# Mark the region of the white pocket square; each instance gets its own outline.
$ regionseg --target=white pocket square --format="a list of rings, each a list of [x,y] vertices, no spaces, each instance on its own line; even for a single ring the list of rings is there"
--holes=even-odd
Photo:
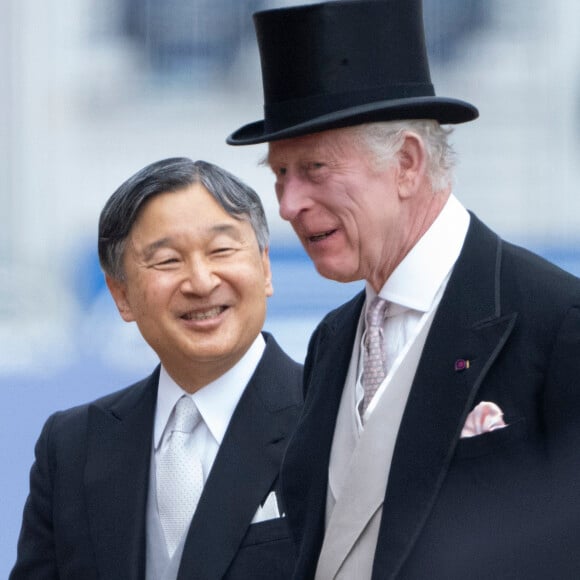
[[[285,516],[285,514],[280,514],[276,493],[272,490],[269,494],[263,504],[259,506],[251,522],[253,524],[274,519],[278,519]]]
[[[498,429],[503,428],[507,426],[503,419],[503,412],[498,405],[492,402],[482,401],[469,413],[461,433],[461,438],[472,437]]]

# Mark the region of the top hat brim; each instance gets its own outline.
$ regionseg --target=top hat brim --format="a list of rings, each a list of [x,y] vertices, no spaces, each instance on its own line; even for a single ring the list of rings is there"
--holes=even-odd
[[[479,114],[477,108],[463,100],[432,96],[392,99],[354,106],[312,118],[307,121],[271,131],[267,130],[265,121],[259,121],[245,125],[227,137],[227,143],[231,145],[250,145],[302,136],[317,132],[374,122],[417,119],[433,119],[442,124],[459,124],[476,119]]]

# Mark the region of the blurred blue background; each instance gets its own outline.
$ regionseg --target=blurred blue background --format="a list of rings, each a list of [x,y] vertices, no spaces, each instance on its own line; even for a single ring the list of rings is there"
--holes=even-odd
[[[45,0],[4,0],[0,12],[0,353],[0,462],[2,469],[0,496],[0,577],[6,577],[13,561],[35,439],[49,413],[108,393],[148,374],[157,362],[133,326],[122,323],[105,289],[95,253],[98,213],[114,189],[131,174],[152,161],[178,154],[214,162],[237,174],[261,194],[271,223],[275,296],[270,300],[267,326],[294,358],[302,361],[310,333],[323,314],[351,296],[362,284],[341,285],[320,279],[296,242],[288,225],[279,220],[270,173],[258,164],[266,151],[265,146],[234,148],[225,145],[225,137],[240,125],[262,118],[262,98],[258,57],[250,15],[255,9],[302,3],[279,0]],[[580,37],[575,30],[580,19],[580,5],[574,0],[423,0],[433,80],[439,95],[463,98],[480,107],[481,119],[456,129],[453,138],[459,160],[455,192],[461,201],[507,239],[527,246],[574,273],[580,275]]]

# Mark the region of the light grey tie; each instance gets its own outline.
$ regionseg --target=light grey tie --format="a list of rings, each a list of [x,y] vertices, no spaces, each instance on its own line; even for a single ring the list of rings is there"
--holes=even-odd
[[[362,383],[364,391],[364,397],[361,404],[360,411],[361,418],[365,411],[376,392],[386,376],[385,367],[385,358],[383,344],[383,323],[388,305],[388,301],[376,295],[366,313],[366,338],[364,347]]]
[[[201,462],[191,445],[191,434],[202,418],[191,397],[181,396],[174,409],[173,426],[169,432],[167,443],[162,446],[157,461],[157,496],[159,515],[170,557],[172,556],[189,526],[203,489],[203,475]]]

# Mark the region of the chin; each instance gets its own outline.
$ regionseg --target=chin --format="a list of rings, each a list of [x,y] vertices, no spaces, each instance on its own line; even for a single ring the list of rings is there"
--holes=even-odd
[[[315,265],[317,272],[323,277],[327,279],[342,283],[347,283],[357,281],[361,279],[360,276],[355,275],[351,272],[346,272],[342,270],[322,265]]]

